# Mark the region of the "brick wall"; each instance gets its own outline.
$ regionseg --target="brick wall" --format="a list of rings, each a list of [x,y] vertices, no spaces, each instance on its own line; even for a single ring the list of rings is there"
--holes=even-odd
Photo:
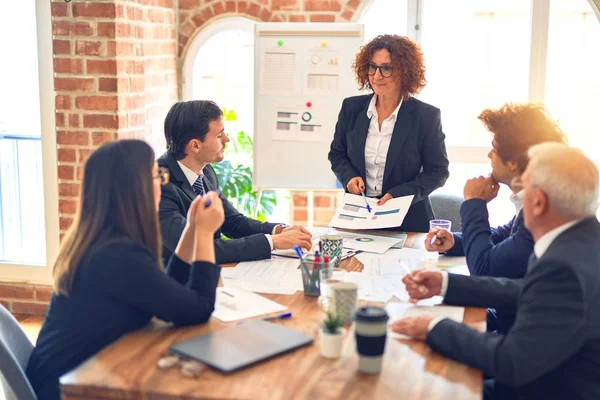
[[[61,238],[72,223],[82,176],[82,166],[91,152],[104,142],[124,138],[141,138],[149,141],[158,152],[163,150],[162,122],[171,104],[178,100],[180,67],[188,45],[196,33],[216,19],[231,16],[244,16],[258,21],[291,22],[342,22],[351,20],[364,1],[360,0],[102,0],[90,1],[76,0],[66,3],[62,0],[52,0],[52,13],[57,148],[60,228]],[[35,286],[20,284],[0,283],[0,302],[15,313],[40,314],[45,312],[51,291],[50,286]],[[338,192],[317,192],[314,198],[314,221],[316,225],[327,225],[337,201]],[[294,196],[291,219],[294,223],[307,224],[307,196],[301,193]]]

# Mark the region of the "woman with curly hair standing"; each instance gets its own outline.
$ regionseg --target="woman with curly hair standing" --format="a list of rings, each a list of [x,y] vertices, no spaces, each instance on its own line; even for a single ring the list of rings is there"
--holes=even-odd
[[[360,90],[368,89],[371,94],[347,98],[343,101],[328,157],[333,171],[347,192],[358,194],[364,191],[366,196],[378,198],[380,205],[392,198],[414,195],[412,204],[401,226],[395,229],[403,231],[424,232],[429,231],[429,220],[434,217],[428,195],[437,188],[443,186],[449,175],[444,133],[442,131],[440,110],[413,97],[426,85],[423,53],[416,43],[405,37],[394,35],[381,35],[362,47],[356,57],[353,67]]]

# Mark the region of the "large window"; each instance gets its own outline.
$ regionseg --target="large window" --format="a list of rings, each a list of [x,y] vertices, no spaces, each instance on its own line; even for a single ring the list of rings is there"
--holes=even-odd
[[[54,125],[54,99],[52,83],[52,44],[50,14],[50,3],[43,0],[25,0],[1,5],[4,12],[0,12],[0,52],[13,61],[0,63],[0,167],[0,278],[13,277],[35,281],[47,281],[48,276],[47,269],[27,267],[23,265],[46,265],[56,254],[58,242],[58,219],[56,167],[56,145]],[[18,39],[14,32],[19,32]]]
[[[600,162],[600,123],[594,114],[600,107],[600,53],[597,49],[600,42],[600,24],[588,0],[407,0],[395,2],[391,0],[372,0],[359,20],[365,24],[365,32],[390,33],[410,36],[421,44],[425,55],[428,84],[418,97],[441,109],[443,127],[450,159],[450,178],[441,192],[461,193],[466,179],[479,175],[487,175],[491,169],[487,155],[490,148],[491,137],[476,117],[485,108],[499,106],[506,102],[543,102],[568,135],[571,144],[581,148],[591,157]],[[508,199],[508,190],[503,187],[497,199],[489,204],[492,224],[505,223],[515,212]],[[387,9],[392,3],[404,11],[391,14]],[[399,16],[407,21],[395,24]]]

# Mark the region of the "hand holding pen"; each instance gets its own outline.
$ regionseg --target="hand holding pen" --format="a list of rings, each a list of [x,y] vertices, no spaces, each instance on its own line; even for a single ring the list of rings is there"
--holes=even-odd
[[[425,239],[425,247],[427,251],[445,252],[449,250],[453,247],[455,243],[453,234],[449,231],[445,229],[437,228],[432,228],[428,233]]]
[[[365,195],[364,190],[360,192],[365,202],[366,208],[369,213],[373,212],[369,204]]]

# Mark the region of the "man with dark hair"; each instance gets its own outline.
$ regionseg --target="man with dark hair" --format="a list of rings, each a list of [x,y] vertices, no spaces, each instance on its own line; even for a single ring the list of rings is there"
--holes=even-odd
[[[527,151],[531,146],[544,142],[566,142],[564,134],[541,106],[507,104],[497,110],[486,109],[478,117],[493,135],[492,148],[488,155],[491,161],[492,173],[488,178],[480,177],[468,180],[464,188],[464,201],[461,206],[462,232],[452,233],[446,230],[434,229],[429,232],[425,240],[426,250],[443,252],[450,256],[466,256],[470,275],[521,278],[526,274],[528,259],[533,250],[534,242],[531,234],[524,224],[521,204],[523,195],[522,188],[511,184],[514,180],[520,177],[528,164]],[[500,183],[509,186],[513,192],[511,199],[516,209],[516,215],[508,224],[490,229],[487,203],[496,197]],[[488,310],[488,331],[506,332],[514,322],[514,312],[503,310]],[[430,245],[435,235],[435,242]]]
[[[174,104],[165,118],[164,130],[168,151],[157,160],[160,166],[168,168],[171,176],[168,184],[163,186],[159,214],[162,235],[164,260],[168,260],[173,253],[187,222],[187,213],[194,198],[209,191],[218,191],[218,181],[214,170],[210,163],[223,161],[225,146],[229,139],[224,129],[222,110],[212,101],[195,100]],[[216,260],[218,264],[271,258],[271,250],[289,249],[296,245],[310,250],[312,243],[311,234],[304,228],[297,226],[288,227],[284,225],[259,221],[246,217],[237,211],[227,200],[223,199],[225,221],[214,237]],[[221,234],[227,236],[231,240],[221,240]]]

